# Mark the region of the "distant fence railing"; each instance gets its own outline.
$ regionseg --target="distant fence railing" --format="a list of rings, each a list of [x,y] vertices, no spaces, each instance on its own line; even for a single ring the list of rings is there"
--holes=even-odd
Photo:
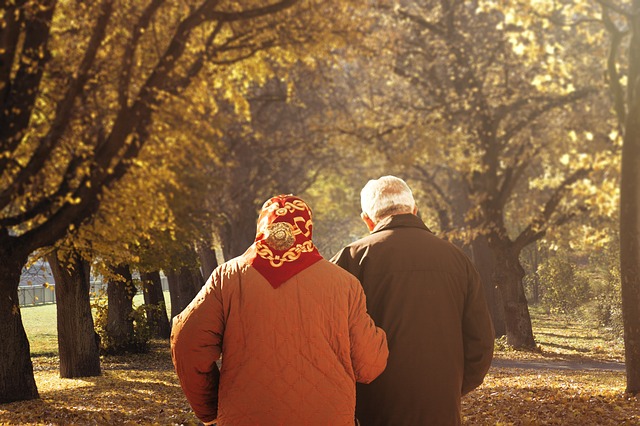
[[[49,285],[45,286],[39,285],[41,286],[22,286],[18,287],[18,293],[20,306],[24,307],[56,303],[55,292],[55,285]]]
[[[55,284],[46,284],[42,285],[18,286],[18,292],[19,302],[21,307],[25,307],[56,303],[55,290]],[[90,282],[90,292],[92,297],[102,292],[106,293],[107,289],[107,283],[98,280]],[[161,276],[162,287],[164,291],[168,291],[168,282],[166,276]]]

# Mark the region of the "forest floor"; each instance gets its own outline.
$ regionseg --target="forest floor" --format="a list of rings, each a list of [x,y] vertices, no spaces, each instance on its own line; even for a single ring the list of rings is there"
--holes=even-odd
[[[483,384],[476,390],[463,398],[462,413],[464,425],[640,425],[640,399],[624,394],[625,378],[622,341],[599,329],[532,309],[534,333],[539,346],[537,351],[527,352],[509,350],[501,341],[497,341],[494,362]],[[55,348],[51,348],[51,333],[43,329],[49,307],[22,309],[28,334],[37,349],[33,354],[35,375],[41,399],[0,405],[0,425],[198,425],[197,421],[183,395],[172,367],[168,341],[153,341],[148,354],[102,358],[103,375],[94,378],[62,379],[58,378],[58,360]],[[28,317],[37,315],[39,319],[31,321]],[[52,323],[55,332],[55,319]]]

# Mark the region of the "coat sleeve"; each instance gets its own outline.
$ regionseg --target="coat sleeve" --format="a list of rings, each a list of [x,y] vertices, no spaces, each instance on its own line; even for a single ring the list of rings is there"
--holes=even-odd
[[[224,333],[224,318],[219,273],[217,269],[193,300],[173,321],[171,340],[172,359],[180,384],[187,399],[197,417],[205,424],[216,419],[217,413],[219,370],[216,362],[221,354],[222,337]]]
[[[386,366],[389,353],[385,331],[376,326],[373,320],[366,311],[366,300],[364,292],[360,284],[357,280],[353,279],[353,288],[349,316],[349,328],[351,347],[351,358],[356,380],[361,383],[370,383],[383,372]]]
[[[479,275],[472,264],[468,263],[468,273],[469,285],[465,303],[462,326],[464,350],[464,374],[462,388],[462,395],[467,394],[481,384],[490,367],[493,355],[494,343],[494,330],[485,298]]]

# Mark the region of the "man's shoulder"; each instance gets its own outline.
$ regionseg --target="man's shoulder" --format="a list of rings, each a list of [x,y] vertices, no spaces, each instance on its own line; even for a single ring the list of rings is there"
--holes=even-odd
[[[323,258],[312,266],[314,268],[314,272],[326,274],[342,278],[348,278],[352,277],[352,275],[334,262]]]

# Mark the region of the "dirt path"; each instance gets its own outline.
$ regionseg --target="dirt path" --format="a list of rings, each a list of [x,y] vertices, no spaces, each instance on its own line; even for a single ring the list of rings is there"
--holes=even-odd
[[[615,371],[625,371],[625,364],[620,362],[598,361],[559,361],[555,360],[551,361],[539,361],[500,359],[493,358],[492,367],[503,368],[514,368],[540,370],[544,369],[559,370],[592,370]]]

